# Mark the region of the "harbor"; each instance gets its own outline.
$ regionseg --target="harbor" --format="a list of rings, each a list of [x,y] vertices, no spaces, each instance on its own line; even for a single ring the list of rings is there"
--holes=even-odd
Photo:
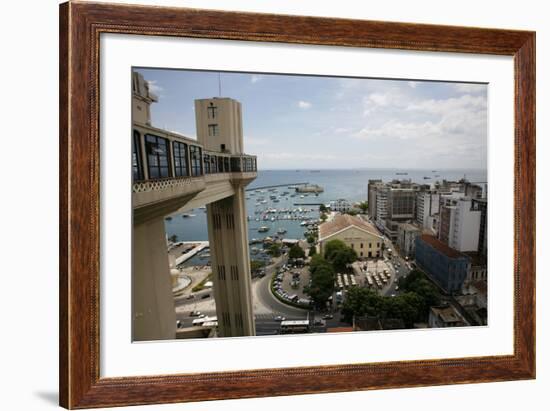
[[[343,198],[350,202],[359,202],[367,198],[367,180],[378,178],[388,181],[394,179],[397,173],[407,173],[406,178],[422,184],[427,183],[422,177],[432,174],[432,170],[364,169],[356,170],[321,170],[312,174],[309,170],[264,170],[258,172],[258,177],[245,192],[249,236],[249,241],[275,237],[275,236],[294,239],[303,239],[307,231],[307,225],[317,221],[320,217],[319,206],[329,204],[332,200]],[[167,236],[177,235],[179,241],[208,241],[205,207],[186,211],[188,218],[174,213],[169,220],[165,220]],[[438,170],[437,174],[441,176],[427,181],[431,183],[444,179],[457,180],[466,176],[473,181],[482,181],[485,177],[483,170],[457,169],[455,170]],[[296,193],[297,180],[303,185],[317,185],[323,188],[323,193]],[[191,259],[199,264],[205,260]],[[278,232],[278,230],[286,230],[284,234]]]

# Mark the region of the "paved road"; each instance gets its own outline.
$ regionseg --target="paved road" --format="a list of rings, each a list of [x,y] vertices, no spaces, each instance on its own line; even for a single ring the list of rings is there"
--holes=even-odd
[[[263,314],[271,314],[272,317],[279,315],[289,318],[304,319],[307,317],[307,310],[296,308],[285,304],[281,302],[271,293],[270,286],[270,282],[273,271],[272,269],[271,272],[266,274],[266,276],[262,278],[254,279],[252,283],[252,289],[254,312],[256,315]]]

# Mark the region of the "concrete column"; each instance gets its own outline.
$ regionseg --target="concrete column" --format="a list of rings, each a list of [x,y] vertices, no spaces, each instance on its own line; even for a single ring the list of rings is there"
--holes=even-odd
[[[140,224],[134,225],[133,240],[133,279],[132,286],[133,290],[132,297],[133,327],[132,332],[134,341],[141,341],[167,339],[176,339],[176,317],[169,265],[163,217]]]
[[[248,246],[248,226],[245,211],[245,195],[243,186],[237,186],[234,195],[207,205],[207,214],[210,249],[213,275],[214,291],[218,323],[218,333],[220,337],[241,336],[255,336],[255,324],[252,307],[250,264]]]

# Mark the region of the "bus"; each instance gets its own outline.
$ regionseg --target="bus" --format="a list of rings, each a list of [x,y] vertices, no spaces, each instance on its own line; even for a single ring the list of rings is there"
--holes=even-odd
[[[280,333],[283,334],[306,333],[309,332],[309,320],[286,320],[281,322],[280,329]]]

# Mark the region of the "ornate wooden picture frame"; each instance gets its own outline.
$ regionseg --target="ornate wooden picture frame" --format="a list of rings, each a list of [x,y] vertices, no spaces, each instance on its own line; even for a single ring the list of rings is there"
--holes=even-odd
[[[67,408],[84,408],[329,392],[528,379],[535,378],[535,32],[276,15],[211,11],[191,9],[70,2],[60,5],[60,404]],[[113,378],[100,378],[99,291],[100,197],[99,174],[99,63],[100,37],[102,33],[218,39],[443,52],[471,53],[513,56],[515,77],[514,280],[514,355],[451,359],[404,361],[220,372]]]

